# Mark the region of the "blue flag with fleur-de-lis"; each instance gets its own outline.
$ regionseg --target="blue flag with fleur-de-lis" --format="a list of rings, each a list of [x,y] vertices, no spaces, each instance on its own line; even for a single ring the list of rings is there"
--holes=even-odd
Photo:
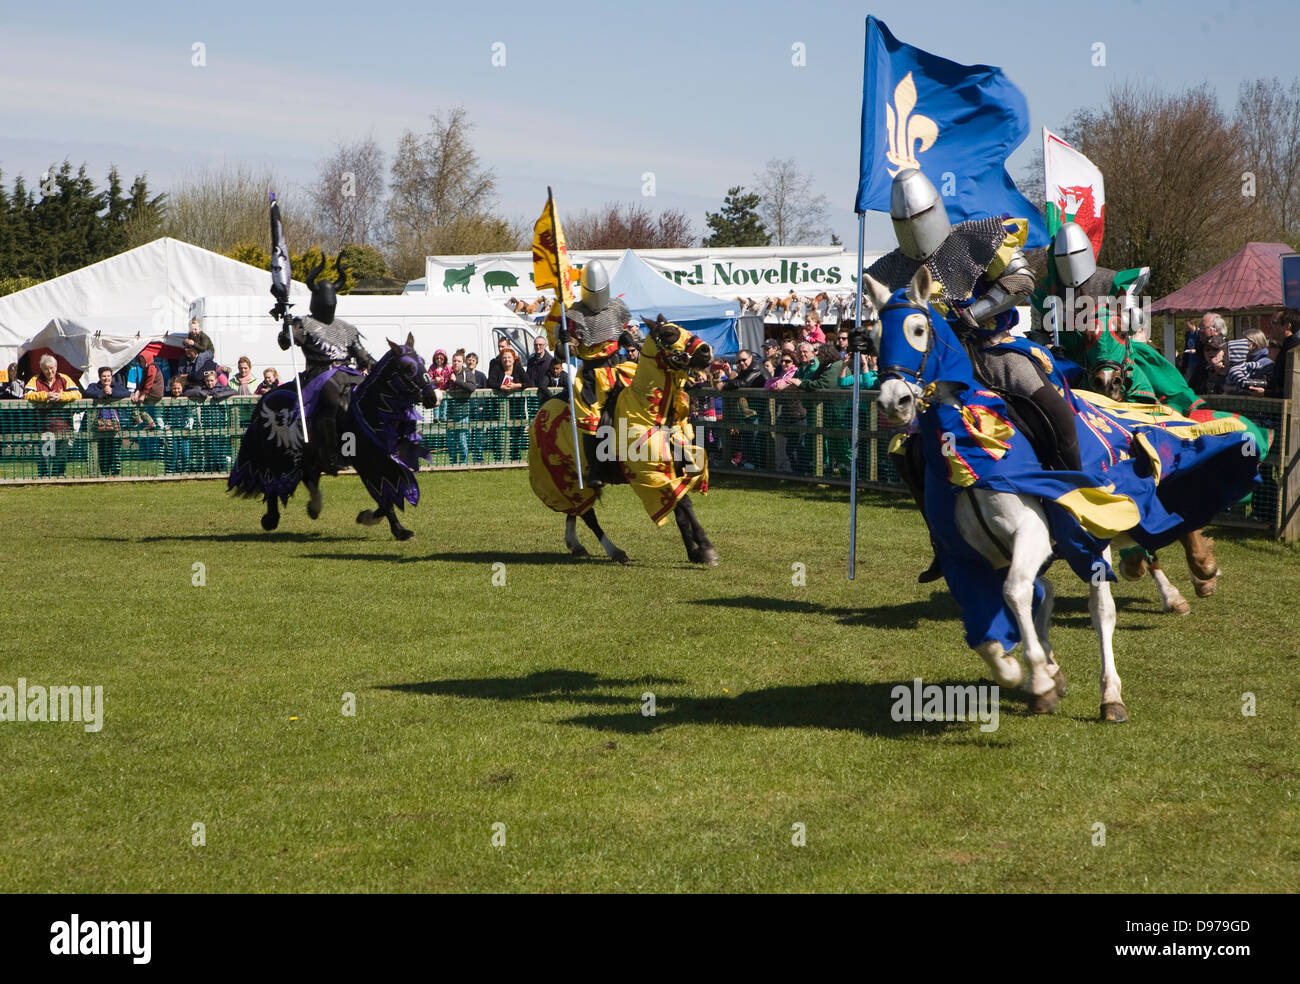
[[[891,179],[903,168],[919,168],[940,191],[951,222],[1005,215],[1029,220],[1028,248],[1046,246],[1049,240],[1042,212],[1018,191],[1004,165],[1009,154],[1021,144],[1030,130],[1026,98],[999,68],[986,65],[962,65],[898,41],[878,18],[867,16],[859,180],[855,211],[889,211]]]

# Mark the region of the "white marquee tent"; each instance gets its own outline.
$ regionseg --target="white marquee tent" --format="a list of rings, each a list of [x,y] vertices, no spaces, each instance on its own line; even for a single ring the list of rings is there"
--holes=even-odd
[[[206,295],[244,295],[262,298],[268,311],[273,303],[268,272],[177,240],[163,238],[46,282],[0,298],[0,369],[15,361],[20,351],[48,347],[77,365],[71,354],[82,352],[90,365],[125,363],[149,342],[166,342],[166,335],[182,336],[186,333],[191,301]],[[304,310],[309,298],[306,286],[295,281],[291,299]]]

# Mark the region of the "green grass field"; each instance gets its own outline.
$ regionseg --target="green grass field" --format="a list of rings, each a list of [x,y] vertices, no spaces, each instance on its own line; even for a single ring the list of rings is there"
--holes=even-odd
[[[1056,715],[1036,718],[1005,693],[998,730],[984,734],[976,723],[896,723],[889,715],[895,683],[974,683],[985,667],[963,644],[955,608],[944,590],[914,583],[929,554],[919,516],[895,497],[866,495],[860,513],[858,580],[846,581],[846,491],[721,481],[697,508],[723,559],[716,570],[689,566],[674,526],[655,530],[628,489],[610,489],[601,513],[606,530],[635,560],[628,568],[562,553],[562,520],[533,499],[524,471],[423,475],[423,504],[405,518],[418,537],[403,544],[352,519],[369,502],[355,477],[325,480],[326,513],[313,524],[295,498],[277,534],[261,533],[258,505],[227,500],[218,481],[0,489],[1,571],[7,628],[0,683],[103,685],[104,728],[92,735],[75,723],[0,723],[0,885],[7,891],[946,891],[1233,892],[1294,891],[1300,880],[1298,551],[1218,530],[1221,589],[1186,618],[1162,615],[1152,583],[1119,584],[1116,647],[1131,723],[1098,724],[1098,661],[1083,588],[1058,564],[1055,648],[1072,684]],[[1173,550],[1166,567],[1190,598],[1188,573]],[[1243,692],[1256,694],[1258,715],[1242,716]],[[656,716],[642,716],[643,693],[655,694]],[[806,565],[806,587],[792,584],[793,564]],[[343,715],[344,692],[356,694],[356,716]],[[804,824],[806,847],[792,844],[793,824]],[[505,846],[493,846],[493,824],[505,824]],[[204,824],[206,844],[193,846],[193,824]]]

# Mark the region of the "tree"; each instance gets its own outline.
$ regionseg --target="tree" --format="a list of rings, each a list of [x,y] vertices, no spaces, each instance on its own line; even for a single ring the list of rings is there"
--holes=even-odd
[[[1016,187],[1025,198],[1041,209],[1046,202],[1045,193],[1044,155],[1040,145],[1034,152],[1033,157],[1021,172],[1021,177],[1015,180]]]
[[[424,274],[425,256],[450,253],[502,251],[516,248],[520,240],[520,227],[490,213],[495,204],[495,176],[491,169],[482,167],[468,137],[472,128],[464,108],[456,107],[445,116],[432,114],[430,131],[422,136],[408,130],[403,134],[391,169],[391,194],[388,205],[389,240],[388,263],[394,275],[402,279]]]
[[[122,223],[125,249],[131,249],[157,239],[163,234],[162,230],[167,208],[167,196],[164,192],[151,198],[145,177],[138,176],[132,186],[126,211]]]
[[[720,211],[716,213],[706,212],[706,224],[713,233],[703,239],[703,245],[707,247],[766,246],[771,243],[771,238],[757,211],[761,199],[757,193],[745,193],[742,185],[729,188]]]
[[[1278,79],[1262,79],[1241,84],[1236,119],[1241,136],[1246,169],[1254,178],[1254,210],[1258,232],[1261,238],[1296,242],[1300,237],[1300,80],[1293,80],[1289,88],[1284,90]]]
[[[822,242],[828,234],[827,199],[824,195],[812,195],[812,177],[800,174],[794,159],[772,159],[767,162],[764,172],[755,176],[761,201],[758,211],[778,246],[812,245]]]
[[[438,114],[431,115],[431,130],[422,136],[408,130],[403,135],[391,170],[393,191],[387,211],[395,232],[404,231],[419,235],[434,227],[462,217],[486,213],[495,203],[495,176],[492,170],[481,167],[469,139],[472,126],[463,107],[456,107],[444,118]]]
[[[351,243],[343,247],[340,254],[346,268],[352,272],[356,280],[378,280],[389,276],[389,271],[383,255],[374,245]]]
[[[457,217],[418,233],[399,230],[385,254],[392,275],[403,280],[424,276],[426,271],[426,257],[432,255],[467,255],[522,250],[531,245],[531,226],[521,221],[512,222],[503,218],[487,214],[476,214]]]
[[[291,248],[319,241],[308,198],[280,185],[271,170],[253,171],[241,165],[228,166],[201,171],[188,177],[172,191],[162,226],[164,234],[219,253],[228,254],[239,244],[255,243],[269,245],[268,192],[275,191],[281,206],[286,238]]]
[[[1183,285],[1192,275],[1224,259],[1250,238],[1255,219],[1250,210],[1251,199],[1242,197],[1243,157],[1239,132],[1223,115],[1210,88],[1202,86],[1176,94],[1128,85],[1112,90],[1104,107],[1076,111],[1062,135],[1101,170],[1106,180],[1106,229],[1099,264],[1114,268],[1151,266],[1150,293],[1157,298]]]
[[[333,250],[349,243],[364,245],[373,243],[378,239],[383,218],[385,185],[384,168],[384,153],[371,136],[345,144],[340,144],[335,153],[322,162],[316,183],[308,192],[315,209],[315,219],[325,245]]]
[[[601,249],[683,248],[694,244],[694,234],[689,217],[682,211],[670,209],[655,216],[642,204],[637,202],[622,203],[607,202],[597,212],[585,211],[564,217],[562,224],[568,246],[574,249],[594,250]]]
[[[325,267],[319,275],[320,279],[335,280],[338,275],[338,263],[341,258],[346,273],[344,286],[340,292],[349,293],[359,280],[384,278],[389,274],[382,256],[375,247],[349,244],[332,257],[328,257]],[[227,253],[232,259],[269,271],[271,263],[270,251],[258,243],[240,243]],[[290,253],[290,263],[294,279],[303,281],[308,274],[328,253],[314,244],[300,253]]]

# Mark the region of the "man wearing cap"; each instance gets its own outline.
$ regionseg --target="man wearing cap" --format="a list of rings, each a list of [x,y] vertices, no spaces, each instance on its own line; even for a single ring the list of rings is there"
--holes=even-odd
[[[636,338],[626,329],[632,313],[621,299],[610,297],[610,277],[601,261],[591,260],[584,266],[581,278],[581,299],[566,311],[566,324],[561,324],[561,303],[557,300],[544,322],[551,348],[562,358],[565,354],[562,344],[581,361],[573,385],[573,403],[586,465],[583,470],[585,483],[594,489],[603,485],[596,467],[597,431],[601,425],[601,415],[610,393],[618,382],[629,383],[632,376],[619,356],[620,346],[628,342],[636,345]]]

